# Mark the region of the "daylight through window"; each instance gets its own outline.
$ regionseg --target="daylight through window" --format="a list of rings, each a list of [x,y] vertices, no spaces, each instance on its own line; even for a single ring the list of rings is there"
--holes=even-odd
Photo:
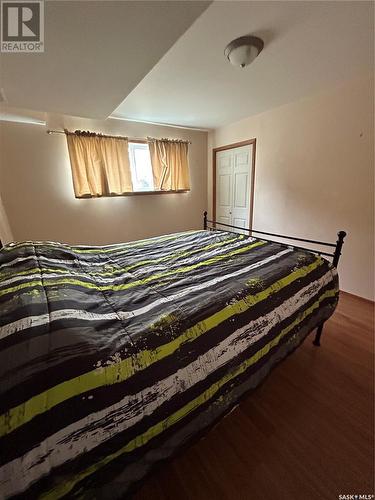
[[[133,188],[134,191],[153,191],[154,187],[150,154],[148,144],[131,142],[129,144],[129,155]]]

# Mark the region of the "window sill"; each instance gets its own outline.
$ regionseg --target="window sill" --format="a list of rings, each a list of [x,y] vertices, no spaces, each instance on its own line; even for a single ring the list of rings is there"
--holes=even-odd
[[[133,196],[154,195],[175,194],[186,193],[190,192],[190,188],[186,190],[182,190],[154,191],[137,191],[120,194],[96,195],[98,196],[89,195],[79,196],[75,196],[76,199],[86,199],[101,198],[122,197]]]

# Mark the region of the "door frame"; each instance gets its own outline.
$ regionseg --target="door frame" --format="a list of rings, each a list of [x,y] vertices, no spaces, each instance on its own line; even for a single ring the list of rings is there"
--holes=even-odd
[[[214,148],[212,149],[213,156],[212,160],[213,170],[212,172],[213,176],[213,197],[212,195],[213,203],[212,212],[214,222],[216,219],[216,158],[216,153],[224,150],[233,149],[244,146],[251,145],[253,146],[252,151],[251,168],[251,172],[250,174],[251,178],[250,201],[249,205],[250,209],[249,216],[249,229],[252,229],[253,225],[253,216],[255,177],[255,169],[256,147],[256,138],[251,139],[235,143]]]

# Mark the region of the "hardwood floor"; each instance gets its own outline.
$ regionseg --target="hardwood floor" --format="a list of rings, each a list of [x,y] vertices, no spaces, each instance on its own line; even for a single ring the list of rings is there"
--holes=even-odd
[[[299,500],[338,499],[340,494],[374,494],[373,473],[374,469],[373,442],[374,399],[374,307],[370,302],[342,293],[339,305],[334,315],[325,325],[321,347],[312,346],[312,334],[296,352],[274,369],[266,381],[201,440],[172,461],[165,463],[146,480],[133,499],[140,500],[197,500],[204,499]]]

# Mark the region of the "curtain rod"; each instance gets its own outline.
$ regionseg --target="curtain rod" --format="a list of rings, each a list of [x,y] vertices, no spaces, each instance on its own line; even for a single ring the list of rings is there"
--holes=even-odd
[[[46,131],[48,135],[55,134],[64,134],[65,136],[65,132],[62,130],[51,130],[50,129],[46,130]]]
[[[147,137],[147,139],[143,138],[135,138],[127,137],[128,141],[130,142],[134,142],[147,143],[149,139],[150,141],[155,140],[161,140],[173,142],[185,142],[192,145],[191,141],[188,141],[176,139],[156,139],[151,137]],[[46,132],[48,135],[55,134],[61,134],[65,135],[65,131],[63,130],[59,130],[47,129]],[[109,136],[112,137],[116,137],[116,136]],[[120,139],[121,137],[122,136],[118,136]]]
[[[65,131],[63,130],[57,130],[47,129],[46,132],[48,135],[55,134],[60,134],[65,135]],[[145,143],[148,141],[144,138],[126,138],[130,141],[128,142],[140,142]],[[121,138],[121,136],[117,136],[120,138]],[[114,137],[116,136],[112,136],[110,137]],[[100,135],[99,133],[98,135]],[[73,133],[74,135],[74,132]]]
[[[55,134],[64,134],[65,136],[65,132],[61,130],[62,131],[58,130],[47,129],[46,132],[48,135]]]

